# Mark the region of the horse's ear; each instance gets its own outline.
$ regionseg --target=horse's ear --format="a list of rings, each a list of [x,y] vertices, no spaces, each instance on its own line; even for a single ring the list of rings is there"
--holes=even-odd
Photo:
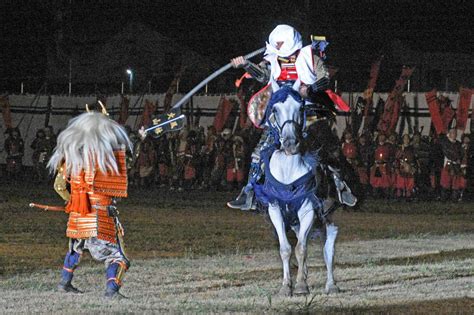
[[[298,92],[299,92],[299,89],[301,85],[301,81],[299,79],[297,80],[296,80],[292,87],[292,89]]]

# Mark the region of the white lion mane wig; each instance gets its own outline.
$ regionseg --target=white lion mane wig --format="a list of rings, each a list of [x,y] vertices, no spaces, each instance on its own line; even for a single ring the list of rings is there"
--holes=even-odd
[[[102,113],[91,111],[82,114],[70,120],[66,129],[59,134],[57,141],[57,145],[51,158],[48,163],[48,166],[52,172],[56,172],[64,161],[67,175],[79,175],[83,169],[94,169],[98,168],[103,174],[110,170],[114,173],[118,173],[117,163],[113,151],[128,148],[131,150],[132,146],[126,132],[122,126]]]

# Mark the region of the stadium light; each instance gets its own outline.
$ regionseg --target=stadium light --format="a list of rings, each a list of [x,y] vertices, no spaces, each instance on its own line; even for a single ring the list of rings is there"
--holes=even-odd
[[[133,71],[131,69],[127,69],[126,72],[128,74],[129,78],[129,92],[130,94],[133,93]]]

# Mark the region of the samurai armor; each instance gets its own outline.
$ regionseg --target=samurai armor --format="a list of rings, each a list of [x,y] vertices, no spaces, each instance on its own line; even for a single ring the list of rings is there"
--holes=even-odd
[[[101,172],[97,172],[94,179],[93,184],[93,189],[95,193],[101,194],[112,197],[128,197],[127,191],[128,185],[127,175],[126,158],[126,153],[124,149],[120,151],[115,151],[114,154],[117,162],[118,172],[117,174],[110,172],[110,171],[105,174]]]
[[[380,163],[382,164],[377,164],[372,167],[370,175],[370,183],[373,188],[390,188],[392,185],[392,180],[391,171],[387,163]]]
[[[114,152],[116,158],[118,169],[117,175],[112,172],[103,173],[97,170],[86,170],[75,176],[71,176],[70,182],[71,188],[71,194],[70,199],[66,207],[66,211],[69,215],[66,234],[69,238],[78,239],[84,239],[93,237],[113,243],[117,243],[117,230],[114,219],[108,212],[108,206],[112,204],[112,197],[127,197],[127,169],[125,163],[125,151]]]
[[[466,186],[466,181],[462,173],[459,165],[455,165],[453,164],[447,163],[441,171],[440,186],[445,189],[454,189],[452,190],[464,189]]]

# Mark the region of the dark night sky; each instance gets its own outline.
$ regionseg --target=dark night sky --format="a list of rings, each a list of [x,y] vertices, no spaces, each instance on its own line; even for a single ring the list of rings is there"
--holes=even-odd
[[[285,1],[127,1],[123,0],[107,1],[18,1],[8,0],[1,3],[1,24],[0,80],[22,77],[40,78],[45,74],[47,50],[54,46],[54,32],[57,26],[54,22],[54,13],[59,2],[71,11],[72,17],[65,27],[66,35],[73,34],[76,41],[81,38],[106,38],[112,36],[128,23],[134,21],[143,23],[204,55],[212,57],[218,64],[226,63],[230,57],[251,51],[262,46],[272,28],[280,23],[286,23],[294,26],[302,32],[305,41],[310,33],[326,35],[331,43],[329,52],[337,64],[343,67],[369,67],[371,62],[378,54],[388,52],[394,39],[399,39],[412,49],[422,51],[459,52],[472,54],[474,46],[474,1],[418,1],[414,0],[384,1],[368,0],[350,1],[335,0],[313,1],[307,0]]]

